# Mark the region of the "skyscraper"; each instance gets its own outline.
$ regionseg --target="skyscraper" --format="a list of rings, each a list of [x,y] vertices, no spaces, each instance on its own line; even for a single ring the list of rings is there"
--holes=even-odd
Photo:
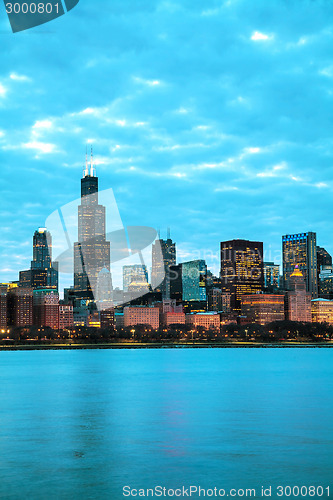
[[[220,276],[222,283],[222,291],[231,293],[231,308],[237,312],[241,312],[241,296],[250,294],[259,293],[263,290],[264,281],[263,266],[263,242],[236,239],[227,241],[221,242],[221,267]]]
[[[311,293],[312,298],[316,298],[318,294],[317,255],[316,240],[316,232],[308,232],[282,236],[283,268],[283,273],[284,285],[286,289],[290,289],[290,278],[296,266],[300,269],[305,279],[306,285],[306,290]]]
[[[19,274],[19,285],[25,287],[30,287],[34,289],[43,288],[47,288],[58,289],[58,262],[52,262],[52,238],[50,233],[44,228],[40,228],[35,231],[33,238],[33,259],[31,262],[31,266],[29,270],[21,271]]]
[[[90,167],[86,158],[86,164],[81,181],[81,203],[78,208],[78,242],[74,243],[74,290],[77,297],[88,300],[93,300],[98,282],[98,276],[101,270],[104,268],[110,271],[110,242],[106,240],[105,206],[98,204],[98,180],[93,163],[93,159],[91,154]]]
[[[206,301],[206,284],[207,266],[204,260],[196,260],[182,263],[182,297],[183,301],[191,301],[202,302]]]
[[[306,291],[306,283],[303,275],[298,265],[296,265],[293,272],[289,278],[289,283],[290,291],[287,292],[286,297],[286,316],[290,321],[311,322],[311,293]]]
[[[170,285],[170,298],[176,300],[179,304],[182,300],[183,293],[182,274],[182,264],[177,264],[179,265],[171,265],[169,269]]]
[[[166,240],[161,239],[157,240],[152,246],[152,271],[151,282],[153,289],[162,293],[162,298],[170,298],[170,266],[176,265],[176,244],[171,240],[169,232]],[[155,284],[160,282],[159,276],[163,276],[165,272],[165,276],[162,282],[155,288]],[[162,260],[161,260],[161,252],[162,254]]]
[[[274,264],[274,262],[264,262],[264,268],[263,266],[264,274],[264,287],[270,291],[279,287],[280,276],[279,271],[279,267],[281,267],[277,264]]]

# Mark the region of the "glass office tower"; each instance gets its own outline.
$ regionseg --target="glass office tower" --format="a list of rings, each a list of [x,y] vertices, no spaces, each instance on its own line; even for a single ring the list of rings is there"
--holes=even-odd
[[[284,285],[286,289],[290,289],[290,278],[297,264],[304,277],[306,284],[306,290],[311,293],[313,299],[318,296],[318,284],[317,261],[316,234],[315,232],[307,232],[305,233],[301,233],[282,236],[283,269],[283,273]]]

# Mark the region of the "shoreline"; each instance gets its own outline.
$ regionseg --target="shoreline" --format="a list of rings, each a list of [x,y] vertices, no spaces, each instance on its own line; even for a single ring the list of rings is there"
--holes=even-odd
[[[0,352],[13,351],[55,350],[108,349],[148,349],[175,348],[179,349],[184,348],[255,348],[333,348],[333,342],[324,342],[320,343],[302,342],[264,343],[239,341],[241,342],[209,343],[198,342],[176,343],[143,343],[139,342],[135,343],[131,342],[91,344],[45,344],[27,345],[23,344],[19,345],[4,345],[0,346]]]

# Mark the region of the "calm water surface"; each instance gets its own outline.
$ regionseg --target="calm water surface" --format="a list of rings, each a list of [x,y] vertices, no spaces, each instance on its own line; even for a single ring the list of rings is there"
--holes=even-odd
[[[333,349],[175,349],[0,352],[0,499],[123,499],[122,489],[126,484],[132,488],[153,488],[158,485],[170,488],[193,485],[209,488],[258,488],[273,485],[272,498],[277,498],[274,488],[278,485],[330,485],[333,496]]]

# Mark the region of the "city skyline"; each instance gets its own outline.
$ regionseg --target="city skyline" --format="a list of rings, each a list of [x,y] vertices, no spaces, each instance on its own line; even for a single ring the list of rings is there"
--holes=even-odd
[[[89,272],[94,283],[93,288],[97,286],[98,273],[104,268],[109,272],[112,284],[112,263],[110,263],[110,241],[105,237],[108,230],[106,222],[106,207],[99,204],[98,197],[99,190],[98,186],[99,182],[91,148],[91,155],[89,163],[86,152],[86,160],[81,179],[81,194],[80,203],[77,208],[78,212],[78,229],[79,243],[74,243],[74,257],[72,278],[67,279],[58,287],[58,262],[52,262],[52,235],[46,226],[36,229],[33,236],[33,259],[31,263],[31,270],[18,272],[20,286],[51,286],[57,288],[62,295],[66,286],[74,286],[76,293],[93,297],[95,293],[91,294],[88,278],[86,271],[82,271],[82,264],[87,258]],[[288,290],[288,276],[294,271],[295,265],[305,270],[305,278],[308,290],[313,286],[312,297],[316,299],[318,292],[318,281],[322,265],[317,264],[317,253],[320,253],[321,264],[332,258],[326,249],[317,245],[316,232],[302,232],[302,233],[282,235],[282,263],[267,261],[263,242],[258,242],[237,237],[230,241],[220,243],[221,252],[220,271],[214,274],[227,284],[231,275],[231,283],[236,275],[241,282],[246,267],[251,266],[256,261],[261,270],[257,277],[259,290],[263,288],[265,277],[264,266],[272,265],[280,269],[280,277],[285,279],[284,285]],[[167,228],[167,240],[161,239],[160,230],[156,233],[156,239],[152,246],[152,266],[148,267],[142,264],[124,264],[122,268],[122,287],[118,281],[115,286],[111,285],[110,291],[114,288],[126,290],[125,281],[125,268],[145,268],[147,286],[154,282],[154,274],[159,273],[158,269],[172,263],[174,268],[200,261],[206,269],[214,275],[207,265],[206,259],[200,259],[176,260],[176,243],[170,239],[170,228]],[[154,264],[155,246],[159,249],[162,244],[162,254],[166,264],[159,261],[159,252],[155,257],[156,263]],[[86,250],[78,256],[78,245],[88,245]],[[46,278],[45,271],[54,273],[51,285],[50,278]],[[59,219],[57,229],[58,236],[62,232]],[[33,268],[38,269],[38,275],[32,277]],[[168,299],[170,291],[161,294]],[[311,268],[311,280],[307,274],[307,270]],[[307,254],[312,256],[311,265],[308,260]],[[162,282],[155,290],[161,291]],[[16,282],[18,279],[11,279],[7,282]],[[167,280],[168,273],[166,267],[165,271]],[[246,278],[242,286],[250,286],[245,284]],[[154,272],[154,265],[158,266]],[[238,250],[241,255],[237,257]]]
[[[328,223],[332,194],[332,124],[330,119],[332,70],[330,57],[332,32],[330,22],[333,6],[327,3],[302,2],[302,9],[280,2],[256,2],[256,9],[239,0],[211,1],[202,6],[198,1],[176,6],[163,2],[127,7],[116,3],[104,9],[103,23],[96,14],[97,4],[82,2],[70,13],[52,22],[52,28],[38,27],[32,32],[10,36],[10,50],[4,55],[0,78],[0,102],[3,122],[0,126],[0,147],[3,155],[0,260],[0,273],[3,281],[11,279],[18,271],[29,267],[31,234],[54,209],[78,197],[77,176],[82,167],[85,143],[94,145],[96,163],[102,179],[101,188],[113,188],[125,224],[170,228],[177,247],[179,262],[202,257],[216,273],[219,266],[219,242],[237,237],[262,241],[267,252],[264,260],[280,263],[281,248],[280,235],[315,230],[321,245],[333,254]],[[59,39],[67,48],[67,58],[57,59]],[[4,15],[0,22],[3,34],[11,29]],[[84,47],[79,50],[76,39],[85,39]],[[106,52],[106,42],[111,36],[110,52]],[[86,30],[86,18],[91,28]]]

